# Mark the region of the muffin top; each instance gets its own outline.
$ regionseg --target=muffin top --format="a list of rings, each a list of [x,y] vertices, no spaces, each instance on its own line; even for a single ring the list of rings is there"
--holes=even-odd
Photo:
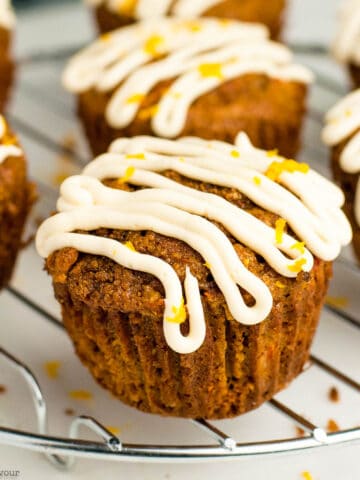
[[[123,15],[130,16],[137,19],[147,19],[153,17],[160,17],[165,16],[170,13],[175,16],[182,17],[193,17],[201,15],[212,7],[222,2],[223,0],[166,0],[156,0],[158,1],[149,0],[85,0],[88,5],[95,6],[105,5],[110,11]]]
[[[322,135],[324,143],[330,146],[335,146],[344,143],[344,147],[341,152],[339,162],[343,171],[352,174],[360,173],[360,88],[341,99],[327,114],[325,118],[326,124],[323,130]],[[357,222],[360,226],[360,188],[358,187],[358,192],[355,199],[355,214]]]
[[[0,0],[0,27],[4,28],[9,29],[13,27],[15,23],[15,16],[11,5],[11,1],[9,0]]]
[[[69,247],[81,252],[106,257],[126,268],[151,274],[162,283],[165,295],[164,322],[164,333],[169,346],[179,353],[193,352],[203,344],[205,333],[205,319],[198,280],[186,265],[184,286],[186,307],[180,280],[173,268],[163,259],[136,251],[131,242],[122,243],[99,233],[99,229],[150,231],[184,242],[200,255],[223,295],[231,316],[241,324],[253,325],[263,321],[271,312],[273,299],[268,286],[248,269],[236,253],[237,242],[254,252],[284,278],[296,278],[299,273],[311,271],[315,256],[327,261],[333,260],[339,253],[341,246],[351,241],[351,229],[341,209],[344,199],[341,190],[303,164],[278,156],[275,151],[267,152],[254,148],[245,134],[240,133],[235,146],[219,141],[206,141],[191,137],[173,141],[144,136],[119,139],[111,145],[109,152],[98,157],[86,167],[81,175],[70,177],[62,183],[57,207],[60,212],[45,221],[38,230],[36,241],[39,254],[45,258],[57,250]],[[210,192],[213,186],[228,189],[234,199],[240,193],[240,200],[232,201]],[[186,310],[189,318],[190,332],[188,336],[181,334],[180,325],[186,318]],[[201,181],[202,189],[196,188],[195,183]],[[268,219],[275,216],[274,226]]]
[[[172,18],[164,18],[145,21],[102,35],[96,42],[73,57],[62,76],[65,88],[75,93],[82,93],[93,89],[102,92],[108,92],[108,101],[105,114],[108,124],[114,128],[123,128],[129,125],[136,117],[143,101],[156,86],[162,82],[172,80],[162,91],[159,103],[152,107],[151,118],[152,130],[156,135],[167,138],[173,138],[179,136],[185,125],[189,108],[199,97],[215,89],[224,83],[249,73],[264,74],[272,78],[303,83],[311,82],[313,76],[309,70],[292,62],[292,53],[283,45],[270,41],[266,27],[234,21],[203,18],[195,20],[183,20]]]
[[[4,117],[0,114],[0,164],[4,162],[7,158],[12,157],[18,157],[24,155],[21,149],[18,145],[16,139],[11,133],[6,122]]]
[[[339,23],[333,49],[336,58],[342,62],[350,62],[357,65],[360,64],[360,50],[359,46],[360,36],[360,0],[346,0],[341,7],[339,14]]]

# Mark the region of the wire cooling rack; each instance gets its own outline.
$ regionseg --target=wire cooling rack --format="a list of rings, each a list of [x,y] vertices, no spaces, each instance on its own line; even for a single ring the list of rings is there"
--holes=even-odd
[[[45,377],[42,367],[43,360],[50,359],[49,353],[66,339],[47,276],[41,273],[42,263],[31,244],[22,253],[13,282],[1,296],[0,349],[1,368],[6,365],[10,373],[5,378],[10,393],[12,382],[20,380],[26,384],[32,400],[31,409],[24,390],[14,407],[11,399],[3,404],[5,412],[0,418],[0,443],[44,453],[55,466],[65,469],[71,467],[76,457],[124,461],[162,462],[169,461],[203,461],[294,452],[360,441],[360,413],[359,409],[360,379],[360,301],[359,297],[360,273],[350,249],[346,249],[335,265],[335,274],[312,355],[301,376],[285,391],[256,411],[233,420],[210,423],[202,419],[186,420],[161,418],[136,412],[113,399],[108,399],[106,392],[98,389],[72,353],[64,354],[65,364],[71,356],[71,366],[61,382]],[[40,199],[32,216],[32,229],[54,209],[58,185],[63,177],[77,172],[86,162],[88,154],[75,118],[70,97],[61,90],[59,78],[68,51],[41,52],[21,62],[18,90],[8,119],[21,137],[30,161],[32,176],[38,185]],[[312,92],[302,158],[328,177],[328,151],[318,142],[323,114],[346,90],[326,70],[318,73],[318,80]],[[107,400],[99,406],[81,404],[70,410],[71,418],[62,417],[52,404],[70,403],[61,396],[70,383],[76,369],[79,383],[86,376],[86,384]],[[302,61],[317,67],[320,59],[324,61],[324,52],[316,46],[296,46]],[[120,435],[109,425],[109,410],[113,419],[125,418],[135,425],[131,434],[122,426]],[[48,425],[48,409],[57,417],[55,425],[62,425],[61,434],[53,435]],[[341,392],[341,401],[334,405],[329,401],[326,391]],[[19,414],[24,405],[31,424]],[[337,416],[342,422],[339,428],[329,415]],[[37,319],[30,327],[23,316]],[[91,432],[87,438],[82,427]],[[157,441],[157,429],[161,438]],[[45,359],[43,349],[48,352]]]

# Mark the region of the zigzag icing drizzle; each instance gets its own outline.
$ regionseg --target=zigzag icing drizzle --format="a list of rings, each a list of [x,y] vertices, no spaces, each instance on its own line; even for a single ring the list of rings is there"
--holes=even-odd
[[[354,133],[360,129],[360,89],[351,93],[345,97],[330,110],[325,117],[326,125],[323,130],[322,136],[324,143],[330,146],[337,145],[352,135],[352,137],[347,143],[340,156],[340,165],[343,170],[348,173],[355,174],[360,172],[360,131]],[[354,207],[356,221],[360,226],[360,178],[359,178],[356,191]]]
[[[125,230],[151,230],[164,235],[182,240],[200,253],[224,296],[231,314],[238,323],[250,325],[262,322],[272,309],[272,296],[267,286],[244,266],[228,238],[212,221],[220,222],[236,239],[263,257],[273,269],[285,277],[294,278],[301,270],[310,271],[313,265],[312,253],[325,260],[333,260],[338,254],[341,246],[351,241],[351,230],[340,208],[345,200],[342,191],[311,170],[306,173],[279,171],[279,184],[265,175],[273,166],[282,167],[287,160],[254,148],[245,134],[239,134],[236,146],[216,141],[208,142],[194,138],[186,138],[176,141],[147,137],[123,138],[113,143],[109,152],[98,157],[85,168],[82,174],[68,178],[62,185],[57,207],[60,213],[46,220],[38,231],[36,241],[39,254],[44,257],[61,248],[73,247],[80,251],[105,256],[128,268],[150,273],[161,281],[165,290],[164,334],[169,346],[179,353],[191,353],[202,345],[205,335],[205,322],[198,282],[187,267],[184,287],[191,334],[185,337],[180,330],[180,324],[186,317],[181,283],[171,266],[159,258],[139,253],[117,241],[88,234],[77,234],[76,230],[92,231],[100,227]],[[196,190],[178,183],[160,174],[170,169],[189,178],[239,190],[260,207],[278,214],[307,246],[284,232],[278,232],[244,210],[216,195]],[[102,180],[118,178],[143,188],[132,193],[104,186]],[[239,286],[254,296],[255,304],[250,307],[245,304]]]
[[[15,17],[14,12],[11,5],[11,1],[9,0],[0,0],[0,27],[4,27],[8,29],[12,28],[15,24]]]
[[[8,157],[21,156],[22,152],[21,148],[15,145],[11,144],[2,143],[6,134],[7,130],[7,126],[4,118],[1,114],[0,117],[0,164],[4,162]]]
[[[124,128],[132,122],[138,113],[144,97],[162,80],[175,79],[168,90],[164,92],[159,103],[151,113],[153,130],[156,135],[166,138],[173,138],[180,135],[185,125],[189,108],[196,99],[227,81],[248,73],[264,73],[271,77],[308,83],[312,81],[312,73],[304,67],[293,64],[291,52],[283,45],[268,40],[266,28],[261,26],[231,21],[225,23],[214,19],[203,19],[188,21],[167,18],[143,22],[105,35],[92,45],[73,57],[64,72],[63,81],[65,88],[77,94],[93,88],[105,92],[112,92],[106,111],[106,120],[112,128]]]
[[[339,26],[333,49],[337,59],[342,62],[348,62],[350,61],[356,64],[360,64],[360,50],[359,46],[360,38],[360,0],[347,0],[342,6],[339,17]]]
[[[122,14],[129,15],[139,20],[147,19],[147,18],[159,16],[165,16],[170,13],[170,7],[174,4],[171,13],[175,16],[182,17],[194,17],[200,15],[223,0],[177,0],[175,3],[171,0],[158,0],[154,1],[148,0],[86,0],[86,3],[93,6],[105,5],[111,12]]]

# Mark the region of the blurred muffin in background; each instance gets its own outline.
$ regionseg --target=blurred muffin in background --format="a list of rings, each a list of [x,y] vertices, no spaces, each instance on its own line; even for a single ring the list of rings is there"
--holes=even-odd
[[[345,0],[341,6],[339,14],[339,22],[338,29],[333,48],[334,54],[338,61],[346,65],[349,71],[354,87],[360,87],[360,0]]]
[[[104,33],[130,24],[140,20],[171,15],[186,18],[194,18],[203,16],[237,20],[248,22],[263,23],[268,27],[272,38],[279,38],[283,22],[284,11],[286,6],[286,0],[174,0],[167,0],[159,2],[152,0],[84,0],[87,4],[93,7],[99,30]]]
[[[326,116],[326,124],[322,134],[324,143],[332,148],[332,166],[335,179],[340,185],[344,192],[346,201],[344,207],[347,215],[351,222],[353,229],[353,244],[355,253],[360,263],[360,150],[360,88],[345,97],[341,100],[330,110]]]
[[[266,27],[247,23],[204,18],[188,21],[168,17],[142,22],[104,34],[94,43],[73,57],[70,61],[63,75],[63,83],[66,89],[78,95],[78,114],[83,123],[88,140],[94,154],[105,152],[112,140],[122,136],[153,135],[165,138],[176,138],[188,135],[233,142],[239,131],[245,131],[256,146],[268,150],[279,149],[280,154],[292,158],[299,149],[302,123],[306,109],[308,84],[312,82],[313,75],[306,67],[294,64],[290,50],[282,44],[270,41]]]
[[[14,70],[14,64],[11,56],[10,49],[15,19],[14,13],[11,6],[10,0],[0,0],[0,112],[4,111],[5,106],[8,98],[11,85],[13,80]]]
[[[18,142],[17,138],[13,135],[3,116],[0,115],[0,288],[4,287],[9,280],[13,269],[18,252],[21,246],[22,233],[27,215],[35,198],[35,190],[33,185],[28,182],[27,175],[27,167],[24,153]]]

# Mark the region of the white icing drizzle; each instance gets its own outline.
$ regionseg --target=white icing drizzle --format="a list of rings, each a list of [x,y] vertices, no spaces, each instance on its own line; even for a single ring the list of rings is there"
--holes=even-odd
[[[338,29],[333,48],[334,53],[337,59],[342,62],[352,62],[356,64],[360,64],[360,50],[359,46],[360,42],[360,0],[347,0],[342,6],[340,12]]]
[[[95,0],[85,0],[86,3],[92,6],[104,5],[111,11],[115,13],[124,14],[131,12],[131,16],[138,20],[142,20],[158,16],[165,16],[170,13],[170,7],[174,4],[171,12],[175,16],[186,18],[195,17],[202,14],[214,6],[220,3],[223,0],[176,0],[175,4],[172,0]]]
[[[360,173],[360,88],[346,96],[330,109],[325,118],[326,124],[323,130],[322,135],[324,143],[330,146],[335,146],[351,136],[341,153],[340,158],[340,166],[345,172],[353,174]],[[360,178],[359,177],[355,196],[354,207],[355,219],[360,227]]]
[[[22,152],[21,148],[15,145],[4,145],[3,146],[2,141],[7,129],[6,123],[4,118],[1,114],[0,117],[0,164],[2,163],[9,157],[21,156]]]
[[[180,239],[200,253],[224,296],[230,312],[237,322],[248,325],[258,324],[268,316],[272,307],[272,296],[265,283],[249,271],[239,258],[230,240],[212,221],[219,222],[239,241],[263,257],[273,269],[285,277],[294,278],[300,270],[311,271],[313,264],[312,253],[325,260],[332,260],[338,255],[341,245],[351,242],[351,229],[341,209],[344,199],[341,190],[311,170],[306,173],[284,172],[279,175],[280,184],[270,180],[265,174],[273,163],[285,160],[253,147],[244,133],[238,136],[236,146],[216,141],[208,142],[194,138],[185,138],[176,141],[147,137],[122,138],[113,143],[109,152],[98,157],[85,168],[81,175],[71,177],[63,182],[57,206],[59,213],[45,221],[38,230],[36,243],[39,254],[44,257],[61,248],[70,247],[95,255],[103,255],[128,268],[150,273],[161,281],[165,290],[164,332],[167,344],[178,353],[191,353],[202,345],[205,335],[205,322],[198,282],[187,267],[184,287],[191,332],[185,338],[173,318],[184,308],[181,283],[172,267],[159,258],[137,252],[117,241],[88,234],[77,234],[76,230],[92,231],[100,227],[125,230],[151,230],[169,237]],[[189,178],[236,189],[244,194],[257,205],[282,217],[302,241],[306,243],[306,247],[284,232],[279,240],[274,229],[241,208],[216,195],[190,188],[160,174],[169,169]],[[101,181],[118,178],[144,188],[131,192],[107,187]],[[250,307],[245,304],[239,286],[250,293],[256,302]]]
[[[76,55],[69,63],[63,75],[64,86],[73,93],[80,93],[93,88],[105,92],[112,91],[105,113],[108,124],[114,128],[124,128],[134,120],[145,96],[162,80],[175,79],[168,90],[164,92],[156,109],[151,113],[152,129],[156,135],[166,138],[173,138],[179,136],[185,125],[189,108],[197,98],[215,89],[223,83],[248,73],[262,73],[275,78],[304,83],[311,82],[313,77],[310,71],[304,67],[293,64],[291,52],[283,45],[268,40],[265,27],[232,21],[223,24],[220,20],[204,18],[192,21],[166,18],[143,22],[105,35],[96,42]]]
[[[4,27],[8,29],[11,29],[15,24],[15,15],[11,5],[11,1],[9,0],[0,0],[0,27]]]

